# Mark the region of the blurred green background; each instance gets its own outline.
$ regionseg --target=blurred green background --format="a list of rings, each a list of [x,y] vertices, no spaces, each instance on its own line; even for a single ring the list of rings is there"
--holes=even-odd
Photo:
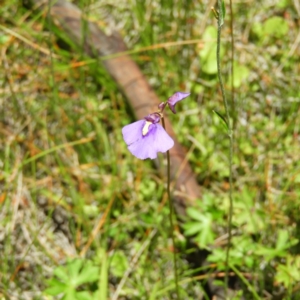
[[[127,100],[99,61],[86,56],[82,48],[73,44],[66,34],[49,23],[46,12],[34,9],[15,0],[3,0],[0,9],[0,236],[0,299],[175,299],[172,257],[173,248],[169,233],[164,171],[156,169],[153,161],[139,161],[131,155],[122,139],[121,128],[135,120]],[[234,136],[233,237],[230,258],[230,299],[300,299],[300,214],[299,207],[300,185],[300,120],[299,116],[300,88],[300,0],[257,1],[256,0],[233,1],[234,61],[231,60],[229,1],[225,1],[227,11],[222,36],[222,71],[231,111],[235,121]],[[129,50],[135,50],[131,57],[135,60],[163,102],[177,90],[190,91],[192,95],[178,105],[178,114],[170,117],[178,139],[190,152],[188,159],[201,187],[202,196],[193,207],[189,207],[182,227],[176,228],[181,299],[219,299],[213,286],[224,287],[229,185],[228,151],[229,143],[222,121],[212,110],[225,115],[217,78],[216,59],[216,21],[210,9],[216,1],[175,1],[81,0],[74,2],[88,18],[108,34],[113,30],[120,32]],[[233,63],[235,96],[232,102],[230,70]],[[150,46],[148,51],[138,50]]]

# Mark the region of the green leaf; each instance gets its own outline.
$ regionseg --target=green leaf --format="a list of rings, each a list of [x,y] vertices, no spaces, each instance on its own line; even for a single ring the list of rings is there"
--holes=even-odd
[[[196,242],[198,242],[199,246],[203,248],[205,248],[211,243],[214,241],[214,233],[212,230],[212,220],[210,214],[209,216],[205,216],[204,220],[203,218],[202,226],[201,230],[196,239]]]
[[[282,283],[287,289],[294,285],[296,283],[300,281],[300,256],[294,257],[290,255],[288,255],[286,260],[286,264],[279,264],[277,268],[277,272],[275,278],[277,282],[278,283]]]
[[[117,277],[122,277],[125,271],[128,267],[129,266],[127,258],[123,251],[116,251],[112,257],[110,262],[111,272]]]
[[[99,268],[90,264],[89,264],[85,266],[84,267],[80,273],[76,278],[76,285],[79,285],[90,282],[94,282],[94,281],[98,280],[99,276]]]
[[[186,211],[188,216],[191,218],[195,220],[202,221],[203,217],[203,213],[198,210],[197,208],[193,207],[188,207]]]
[[[237,88],[241,86],[244,81],[245,83],[248,77],[249,77],[250,71],[246,66],[238,64],[239,63],[235,62],[233,67],[234,69],[234,75],[233,86]],[[231,77],[230,75],[228,82],[231,83]]]
[[[50,287],[44,290],[44,292],[45,294],[54,296],[62,293],[65,292],[66,288],[66,285],[63,283],[54,278],[48,281],[48,285],[50,285]]]
[[[200,223],[195,222],[191,222],[189,223],[188,223],[184,225],[185,233],[188,236],[194,235],[198,233],[202,230],[202,224]]]
[[[252,142],[248,140],[245,140],[241,141],[239,146],[241,153],[248,155],[252,155],[255,151],[255,150],[252,143],[250,143]]]
[[[10,36],[8,35],[0,34],[0,44],[4,44],[8,42],[10,40]]]
[[[158,291],[161,284],[160,282],[155,282],[150,291],[149,300],[154,300],[158,299],[157,291]]]
[[[260,23],[253,23],[252,27],[252,31],[258,38],[262,38],[264,33],[263,32],[263,25]]]
[[[203,34],[203,39],[205,43],[204,47],[200,50],[199,54],[201,62],[200,61],[201,66],[201,70],[206,73],[212,75],[217,74],[217,66],[216,53],[217,47],[216,43],[217,35],[217,29],[213,26],[208,26]],[[224,47],[221,47],[220,56],[222,57]]]
[[[286,250],[292,246],[298,243],[298,239],[292,238],[289,237],[289,234],[287,230],[282,230],[284,229],[280,230],[279,229],[276,245],[276,249],[279,250]]]
[[[255,253],[258,255],[262,256],[268,262],[275,258],[276,257],[285,257],[287,254],[288,253],[284,250],[286,249],[276,249],[267,247],[260,245],[259,245],[257,250],[255,250]]]
[[[217,47],[216,45],[212,45],[209,52],[205,58],[205,59],[202,64],[201,69],[204,72],[211,75],[216,74],[217,74],[218,69],[217,68],[217,64],[216,53]]]
[[[67,291],[66,292],[66,293],[62,299],[65,300],[72,300],[76,299],[76,294],[77,294],[76,290],[75,290],[71,287],[69,287]]]
[[[222,11],[223,21],[225,19],[226,13],[225,1],[223,0],[222,1]]]
[[[78,294],[76,290],[79,286],[85,283],[90,283],[96,281],[99,277],[99,268],[93,265],[92,261],[79,259],[75,259],[69,262],[64,266],[60,266],[55,269],[54,275],[63,281],[63,283],[55,278],[48,281],[49,287],[45,291],[46,294],[56,295],[60,294],[64,294],[63,299],[67,300],[72,299],[92,299],[90,294],[84,293]]]
[[[70,276],[74,278],[75,276],[76,278],[80,271],[80,268],[81,270],[83,264],[83,260],[79,259],[75,259],[71,261],[68,264],[68,272]]]
[[[277,238],[276,247],[277,250],[285,249],[285,248],[289,247],[288,243],[289,235],[288,237],[288,232],[285,230],[279,230]]]
[[[225,261],[226,256],[226,252],[223,249],[217,248],[215,249],[214,249],[212,253],[208,256],[207,261],[217,263]],[[221,267],[221,269],[226,267],[224,266],[219,266]]]
[[[54,271],[54,275],[55,275],[63,281],[66,282],[69,280],[69,275],[68,275],[65,267],[64,266],[61,266],[57,267]]]
[[[226,130],[228,130],[228,125],[226,120],[224,116],[221,115],[218,111],[214,110],[212,111],[222,120],[222,124],[223,124]]]
[[[107,293],[106,295],[105,293],[106,297],[104,298],[105,299],[101,298],[100,293],[100,288],[101,288],[99,285],[99,289],[94,292],[93,294],[93,298],[91,299],[96,300],[100,300],[104,299],[102,300],[107,300]]]
[[[82,292],[77,292],[76,295],[76,300],[91,300],[95,299],[92,294],[91,294],[86,291],[80,291]]]
[[[280,17],[276,16],[274,16],[265,21],[264,25],[263,26],[263,30],[265,35],[271,35],[277,37],[275,38],[280,38],[284,37],[287,33],[289,29],[289,28],[288,24],[286,20]]]
[[[276,7],[277,7],[281,9],[285,9],[286,8],[290,5],[291,5],[291,1],[289,0],[279,0],[278,2],[277,0]]]
[[[187,215],[193,219],[193,220],[197,220],[199,222],[186,222],[184,226],[185,234],[189,236],[197,234],[196,238],[195,239],[197,243],[198,243],[200,247],[207,247],[209,243],[211,243],[214,239],[214,234],[212,230],[212,215],[208,212],[202,213],[197,209],[193,207],[191,207],[187,209]]]

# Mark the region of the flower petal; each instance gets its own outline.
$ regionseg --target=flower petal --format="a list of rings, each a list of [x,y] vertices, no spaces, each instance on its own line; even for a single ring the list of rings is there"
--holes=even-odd
[[[177,102],[181,101],[182,100],[190,95],[190,93],[177,92],[171,96],[168,100],[169,101],[167,101],[170,108],[175,115],[176,113],[175,106]]]
[[[154,143],[156,151],[164,153],[170,149],[174,146],[174,142],[173,140],[168,134],[163,127],[159,124],[157,124],[156,127],[156,131],[154,135]]]
[[[128,150],[136,157],[143,160],[149,158],[153,159],[157,157],[156,151],[154,149],[151,145],[151,135],[148,134],[141,139],[134,143],[128,146]]]
[[[165,152],[174,146],[174,142],[170,136],[166,132],[163,127],[159,124],[154,124],[152,130],[145,136],[128,146],[129,151],[135,156],[140,159],[148,159],[146,158],[155,159],[158,152]]]
[[[161,116],[159,113],[152,113],[145,117],[145,121],[146,120],[154,124],[160,122]]]
[[[142,130],[146,122],[145,120],[140,120],[125,126],[122,129],[123,138],[126,144],[129,145],[141,139],[142,139]]]

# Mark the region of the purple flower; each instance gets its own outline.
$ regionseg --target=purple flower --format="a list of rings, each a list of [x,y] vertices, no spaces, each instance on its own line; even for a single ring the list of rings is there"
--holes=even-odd
[[[148,115],[144,120],[140,120],[131,124],[124,126],[122,130],[123,137],[127,145],[129,150],[132,154],[138,158],[143,160],[148,158],[153,159],[157,158],[157,152],[165,152],[174,146],[174,142],[164,129],[159,123],[161,117],[160,113],[154,113]]]
[[[171,96],[168,100],[167,102],[170,109],[171,109],[174,114],[176,114],[175,106],[177,102],[181,101],[182,100],[190,95],[190,93],[177,92]]]

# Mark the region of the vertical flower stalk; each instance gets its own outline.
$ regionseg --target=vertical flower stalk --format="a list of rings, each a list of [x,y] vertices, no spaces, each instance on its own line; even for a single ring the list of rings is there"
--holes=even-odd
[[[180,295],[178,281],[178,271],[176,254],[175,239],[174,232],[173,213],[174,213],[173,204],[171,198],[171,194],[170,185],[171,181],[170,168],[170,154],[168,149],[167,154],[167,191],[170,214],[169,212],[169,218],[171,230],[170,229],[173,248],[173,256],[174,270],[175,284],[177,296],[178,299],[180,299]],[[163,117],[162,120],[163,128],[166,130],[165,122]]]
[[[158,152],[167,153],[167,192],[170,212],[169,216],[171,231],[171,235],[173,246],[174,275],[175,279],[175,284],[177,296],[177,299],[180,299],[180,295],[178,281],[178,272],[176,255],[173,218],[173,214],[174,210],[171,198],[170,184],[171,180],[170,167],[170,155],[169,150],[173,147],[174,143],[173,139],[168,134],[167,135],[163,112],[167,105],[173,113],[176,114],[175,107],[177,103],[190,95],[190,93],[176,92],[167,101],[160,104],[157,111],[148,115],[144,119],[125,126],[122,130],[123,138],[128,147],[128,150],[136,157],[143,160],[148,158],[155,159]],[[158,123],[162,121],[162,126]]]
[[[218,12],[216,17],[218,22],[217,39],[217,49],[216,53],[218,76],[222,97],[226,115],[226,123],[227,127],[230,146],[229,147],[229,182],[230,186],[229,193],[229,198],[230,202],[229,209],[227,230],[228,232],[228,246],[227,246],[225,262],[226,272],[225,280],[226,298],[228,294],[229,272],[229,263],[230,251],[232,235],[232,225],[233,203],[233,151],[233,126],[231,121],[229,107],[225,92],[224,86],[221,73],[221,62],[220,55],[221,37],[221,33],[222,27],[224,23],[224,17],[225,13],[223,5],[224,4],[223,0],[218,0]]]

